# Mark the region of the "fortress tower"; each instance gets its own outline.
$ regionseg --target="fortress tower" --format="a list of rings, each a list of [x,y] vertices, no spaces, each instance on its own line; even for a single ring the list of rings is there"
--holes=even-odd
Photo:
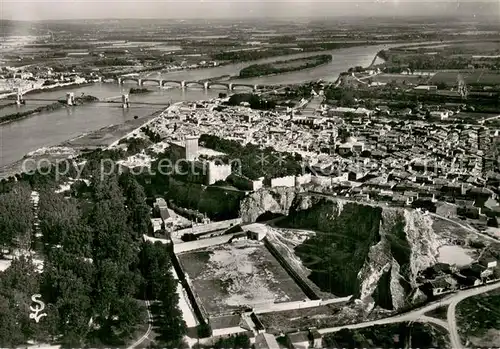
[[[197,136],[186,136],[185,139],[185,156],[186,160],[191,161],[195,160],[197,158],[198,150],[198,141],[199,137]]]

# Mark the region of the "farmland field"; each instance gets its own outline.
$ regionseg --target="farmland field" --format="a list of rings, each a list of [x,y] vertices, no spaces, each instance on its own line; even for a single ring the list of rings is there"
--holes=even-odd
[[[471,347],[491,347],[498,346],[500,339],[500,295],[498,291],[494,291],[489,293],[469,298],[461,302],[457,307],[457,317],[459,326],[459,332],[464,343],[467,341]]]
[[[455,71],[439,72],[431,78],[430,83],[434,84],[441,83],[445,83],[448,85],[457,85],[457,77],[460,73],[466,84],[475,85],[500,85],[500,72],[490,71],[481,71],[477,70],[475,71]]]
[[[237,241],[230,244],[212,247],[180,255],[179,258],[183,268],[192,282],[194,290],[206,311],[212,316],[230,313],[241,307],[250,307],[259,305],[302,300],[306,298],[301,290],[289,276],[279,263],[261,243],[252,241]]]
[[[364,78],[367,79],[374,81],[374,82],[387,83],[394,81],[398,84],[412,84],[416,85],[421,84],[427,84],[432,77],[430,76],[411,75],[397,74],[380,74],[375,76]]]

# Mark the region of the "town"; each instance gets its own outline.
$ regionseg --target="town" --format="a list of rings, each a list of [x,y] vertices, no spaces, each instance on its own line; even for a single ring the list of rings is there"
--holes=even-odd
[[[5,42],[11,53],[3,58],[0,118],[2,153],[0,191],[0,330],[0,346],[168,348],[233,348],[449,347],[494,346],[498,337],[498,290],[500,286],[500,132],[499,23],[438,24],[424,34],[403,23],[351,24],[358,40],[351,41],[321,21],[286,25],[279,21],[267,23],[268,35],[254,33],[260,22],[214,25],[212,48],[199,22],[158,24],[150,36],[179,35],[176,40],[154,41],[126,29],[145,24],[124,21],[115,31],[102,29],[88,45],[83,42],[65,47],[78,33],[101,28],[103,24],[57,24],[47,37],[44,27],[33,26],[34,35],[26,45],[12,39]],[[307,42],[311,32],[318,33],[318,39]],[[376,35],[370,33],[370,25],[378,27]],[[343,40],[323,41],[339,35]]]

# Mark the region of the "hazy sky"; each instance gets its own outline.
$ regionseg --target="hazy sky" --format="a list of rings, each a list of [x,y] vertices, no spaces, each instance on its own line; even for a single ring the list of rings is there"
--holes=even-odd
[[[455,9],[458,4],[468,8],[464,13],[474,12],[491,14],[491,7],[485,12],[480,3],[489,4],[500,20],[500,0],[440,0],[436,1],[426,0],[359,0],[355,1],[341,0],[166,0],[0,0],[0,14],[3,19],[30,20],[92,18],[241,18],[265,16],[269,17],[322,16],[326,17],[359,14],[365,16],[393,15],[397,16],[435,14],[450,14],[450,9]],[[473,1],[477,5],[470,5]]]

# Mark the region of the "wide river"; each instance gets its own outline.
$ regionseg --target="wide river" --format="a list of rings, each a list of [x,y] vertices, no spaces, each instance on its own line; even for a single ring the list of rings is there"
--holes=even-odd
[[[212,89],[206,91],[195,87],[184,90],[178,88],[166,89],[156,88],[154,92],[130,97],[131,107],[125,111],[119,104],[101,103],[65,108],[50,112],[40,113],[8,124],[0,125],[0,167],[21,159],[24,155],[39,148],[55,145],[84,133],[96,130],[111,124],[119,124],[131,119],[135,116],[142,117],[162,108],[162,104],[179,101],[207,99],[216,97],[224,90]],[[321,79],[328,81],[335,81],[340,73],[354,66],[368,66],[372,61],[376,53],[382,49],[398,45],[385,45],[354,47],[322,52],[332,54],[333,60],[328,64],[302,71],[292,72],[280,75],[240,80],[236,81],[262,85],[289,84]],[[64,98],[66,92],[74,92],[76,97],[83,93],[95,96],[101,99],[120,96],[136,84],[132,82],[121,86],[111,83],[102,83],[78,87],[70,87],[66,90],[50,91],[26,95],[27,104],[20,107],[14,106],[0,109],[0,116],[34,108],[51,103],[45,100]],[[318,54],[310,52],[287,56],[276,57],[250,62],[227,65],[213,68],[172,72],[154,72],[148,75],[153,78],[160,77],[176,80],[199,80],[226,75],[236,76],[242,68],[252,64],[302,57]],[[133,104],[134,102],[153,103],[158,105]]]

